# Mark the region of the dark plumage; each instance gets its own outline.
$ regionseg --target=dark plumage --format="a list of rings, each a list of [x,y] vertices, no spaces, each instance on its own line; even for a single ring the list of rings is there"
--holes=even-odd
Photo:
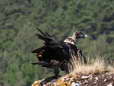
[[[68,72],[68,68],[67,64],[70,63],[70,58],[71,60],[72,56],[75,56],[77,60],[79,59],[78,55],[80,52],[80,55],[82,55],[81,50],[80,50],[75,46],[75,42],[80,38],[83,38],[87,36],[87,35],[82,34],[84,33],[78,32],[74,33],[73,36],[69,37],[65,38],[67,39],[57,40],[57,39],[54,35],[50,35],[50,34],[46,32],[42,32],[40,29],[39,32],[41,33],[37,34],[38,38],[44,41],[44,45],[41,47],[32,51],[32,53],[36,53],[38,60],[39,61],[32,64],[38,64],[44,66],[42,67],[54,68],[55,70],[55,74],[58,75],[58,68],[59,68],[64,71]],[[86,59],[84,59],[85,61],[86,63]],[[77,53],[78,51],[79,53]]]

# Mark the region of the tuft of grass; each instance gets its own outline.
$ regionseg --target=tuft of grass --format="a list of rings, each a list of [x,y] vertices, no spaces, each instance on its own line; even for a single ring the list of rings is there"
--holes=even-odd
[[[97,56],[96,59],[89,59],[87,64],[82,63],[78,62],[76,58],[74,56],[71,61],[71,65],[69,67],[69,72],[72,74],[96,74],[106,72],[113,72],[114,74],[114,68],[108,64],[106,64],[104,60],[101,58],[103,57]]]

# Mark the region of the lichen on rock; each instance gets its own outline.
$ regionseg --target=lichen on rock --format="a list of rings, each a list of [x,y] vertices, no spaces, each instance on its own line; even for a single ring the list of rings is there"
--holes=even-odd
[[[82,75],[80,73],[80,77],[79,75],[75,76],[77,75],[74,76],[70,74],[64,76],[57,79],[53,79],[53,80],[44,84],[42,84],[42,82],[40,80],[36,81],[31,85],[34,86],[114,86],[114,74],[112,73],[106,72],[108,73],[96,74]]]

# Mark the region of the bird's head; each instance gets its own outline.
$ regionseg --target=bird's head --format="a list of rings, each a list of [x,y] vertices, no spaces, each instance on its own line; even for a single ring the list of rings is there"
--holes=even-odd
[[[89,36],[88,35],[81,32],[76,32],[72,35],[76,35],[75,36],[74,40],[75,39],[85,38]]]
[[[74,32],[73,35],[65,39],[64,42],[68,43],[75,44],[78,39],[85,38],[89,36],[81,32]]]

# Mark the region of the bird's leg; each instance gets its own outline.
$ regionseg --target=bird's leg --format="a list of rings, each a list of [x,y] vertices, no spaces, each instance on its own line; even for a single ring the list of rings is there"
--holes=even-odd
[[[57,77],[59,76],[59,69],[60,68],[56,67],[54,69],[54,76]]]
[[[65,74],[68,74],[69,73],[69,69],[68,65],[70,65],[70,62],[65,61],[64,60],[60,66],[60,68],[63,72],[64,71]]]

